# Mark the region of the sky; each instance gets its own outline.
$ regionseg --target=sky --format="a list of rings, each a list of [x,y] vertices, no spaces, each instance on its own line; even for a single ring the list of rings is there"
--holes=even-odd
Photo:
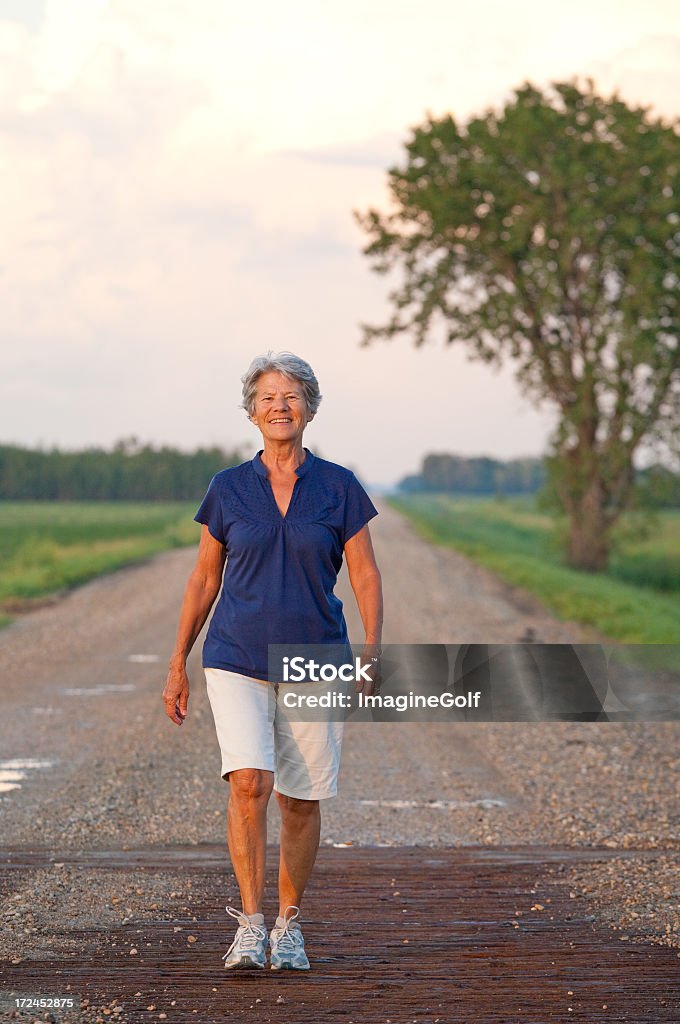
[[[417,350],[406,336],[360,348],[360,323],[384,323],[390,312],[387,280],[371,271],[352,211],[387,207],[387,167],[400,162],[410,130],[428,115],[451,112],[459,121],[505,103],[526,79],[543,89],[551,82],[589,74],[603,95],[613,91],[668,118],[680,115],[680,10],[676,0],[515,0],[478,0],[474,5],[441,0],[343,0],[339,2],[254,0],[249,6],[223,0],[0,0],[0,443],[79,448],[132,436],[152,444],[240,446],[247,458],[262,445],[240,407],[240,378],[255,354],[290,349],[312,364],[325,397],[304,441],[326,459],[350,466],[374,486],[386,486],[417,469],[428,451],[509,458],[543,453],[554,421],[551,408],[536,409],[520,394],[510,365],[497,372],[468,358],[464,348],[434,342]]]

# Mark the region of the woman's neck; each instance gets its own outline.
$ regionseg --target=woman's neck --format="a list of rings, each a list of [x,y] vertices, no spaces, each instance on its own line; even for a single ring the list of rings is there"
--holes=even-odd
[[[260,457],[261,461],[270,472],[286,474],[293,473],[305,460],[306,454],[301,440],[293,442],[284,442],[277,444],[265,441],[263,453]]]

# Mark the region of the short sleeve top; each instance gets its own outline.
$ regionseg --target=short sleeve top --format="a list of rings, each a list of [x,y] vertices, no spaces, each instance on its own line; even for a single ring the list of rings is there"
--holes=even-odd
[[[215,474],[194,519],[207,526],[212,536],[226,547],[227,559],[220,597],[213,614],[203,648],[203,666],[225,669],[263,680],[268,680],[268,644],[343,644],[349,642],[342,603],[333,591],[342,562],[344,544],[379,512],[351,470],[315,456],[305,447],[306,458],[296,470],[297,478],[285,517],[279,511],[259,450],[253,459]]]

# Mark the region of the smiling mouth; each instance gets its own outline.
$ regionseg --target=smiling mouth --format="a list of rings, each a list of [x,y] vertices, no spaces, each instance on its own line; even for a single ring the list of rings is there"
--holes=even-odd
[[[292,419],[288,418],[276,418],[278,419],[273,419],[269,421],[270,424],[283,423],[288,423],[292,422]]]

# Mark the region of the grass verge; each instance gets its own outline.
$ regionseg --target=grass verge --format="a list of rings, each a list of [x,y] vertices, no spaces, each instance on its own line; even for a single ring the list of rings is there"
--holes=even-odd
[[[497,574],[501,578],[534,594],[557,618],[579,622],[618,642],[633,644],[680,644],[680,512],[659,513],[654,522],[654,533],[650,536],[641,531],[637,536],[624,529],[607,573],[589,573],[572,569],[561,561],[560,543],[564,525],[537,511],[532,500],[459,499],[441,495],[414,495],[390,498],[390,505],[408,518],[423,538],[432,543],[456,549]]]

